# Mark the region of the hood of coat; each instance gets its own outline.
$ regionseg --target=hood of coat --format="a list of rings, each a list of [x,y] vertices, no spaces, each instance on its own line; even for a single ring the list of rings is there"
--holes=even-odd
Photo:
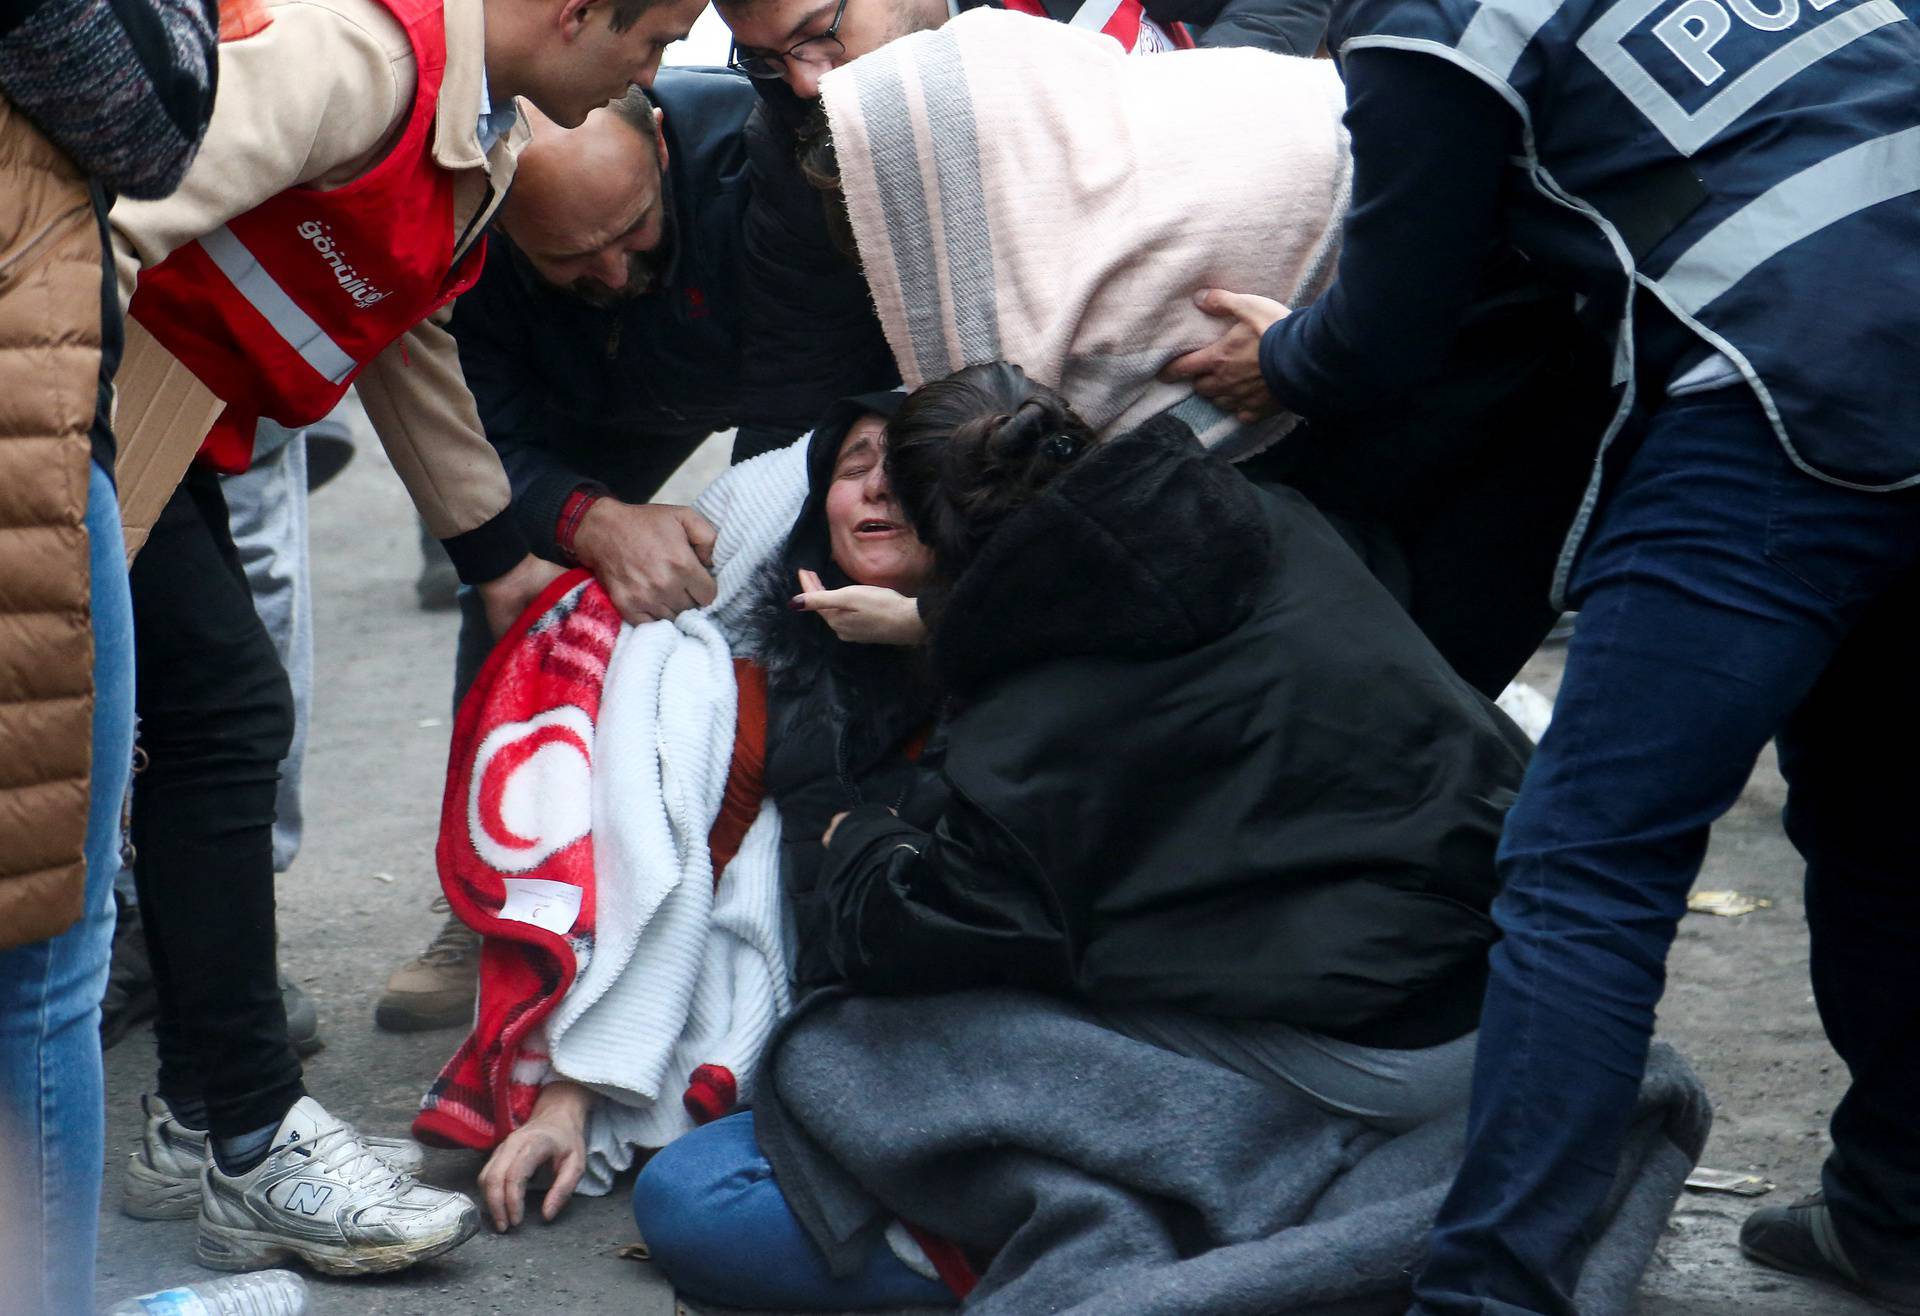
[[[851,396],[835,403],[812,431],[807,452],[808,494],[783,547],[762,570],[752,614],[756,631],[751,648],[775,687],[808,683],[834,649],[833,633],[817,615],[789,610],[787,602],[798,590],[797,572],[802,568],[817,571],[827,589],[839,588],[852,583],[833,561],[825,508],[835,462],[848,431],[863,416],[875,414],[891,420],[906,396],[896,390]]]
[[[1218,639],[1248,619],[1266,583],[1273,549],[1258,491],[1224,460],[1203,450],[1184,423],[1162,418],[1092,447],[1033,502],[1010,517],[937,604],[932,648],[935,670],[946,689],[963,698],[995,679],[1042,662],[1069,656],[1149,657],[1189,651]]]

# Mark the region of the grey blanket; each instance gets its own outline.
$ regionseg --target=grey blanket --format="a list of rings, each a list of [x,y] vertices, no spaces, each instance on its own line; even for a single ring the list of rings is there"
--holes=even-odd
[[[1326,1113],[1294,1094],[1116,1034],[1059,1001],[1004,990],[918,998],[815,996],[796,1011],[769,1050],[755,1102],[758,1134],[793,1210],[839,1274],[849,1272],[891,1215],[913,1222],[990,1261],[967,1306],[970,1312],[1102,1316],[1268,1316],[1279,1312],[1339,1316],[1405,1311],[1410,1274],[1460,1157],[1465,1113],[1393,1137]],[[1673,1050],[1656,1044],[1617,1180],[1576,1296],[1582,1316],[1626,1314],[1674,1200],[1705,1142],[1711,1114],[1701,1083]]]

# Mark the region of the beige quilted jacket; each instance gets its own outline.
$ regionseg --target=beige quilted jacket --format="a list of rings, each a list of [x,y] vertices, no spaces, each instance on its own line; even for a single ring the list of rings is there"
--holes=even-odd
[[[0,949],[43,939],[68,928],[82,913],[92,704],[88,548],[84,523],[100,350],[102,249],[87,186],[78,168],[0,96]]]

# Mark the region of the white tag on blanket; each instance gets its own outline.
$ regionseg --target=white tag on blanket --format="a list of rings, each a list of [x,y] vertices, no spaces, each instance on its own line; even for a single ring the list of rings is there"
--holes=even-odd
[[[570,931],[579,913],[582,901],[582,890],[569,884],[545,879],[505,877],[506,898],[499,912],[499,918],[530,924],[559,935],[565,935]]]

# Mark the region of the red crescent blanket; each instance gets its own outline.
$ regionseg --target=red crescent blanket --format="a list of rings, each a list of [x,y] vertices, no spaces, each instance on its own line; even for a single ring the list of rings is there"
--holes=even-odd
[[[428,1090],[412,1127],[415,1138],[431,1145],[488,1149],[529,1117],[546,1059],[527,1050],[523,1043],[571,986],[581,958],[591,952],[595,916],[594,857],[589,825],[593,727],[621,618],[601,587],[584,571],[562,575],[532,604],[492,652],[455,718],[436,858],[442,884],[454,912],[483,936],[475,1027]],[[535,820],[544,834],[522,835]]]
[[[460,708],[453,731],[436,858],[442,886],[457,917],[483,935],[475,1026],[426,1092],[412,1127],[415,1138],[430,1145],[490,1149],[529,1118],[549,1061],[533,1034],[572,985],[594,942],[596,869],[589,823],[594,730],[621,618],[599,584],[582,570],[562,575],[533,603],[494,649]],[[738,717],[725,798],[709,839],[716,875],[725,872],[760,809],[767,699],[764,674],[745,660],[737,660]],[[714,1119],[733,1109],[737,1095],[731,1072],[718,1065],[700,1065],[690,1077],[684,1100],[696,1121]]]

